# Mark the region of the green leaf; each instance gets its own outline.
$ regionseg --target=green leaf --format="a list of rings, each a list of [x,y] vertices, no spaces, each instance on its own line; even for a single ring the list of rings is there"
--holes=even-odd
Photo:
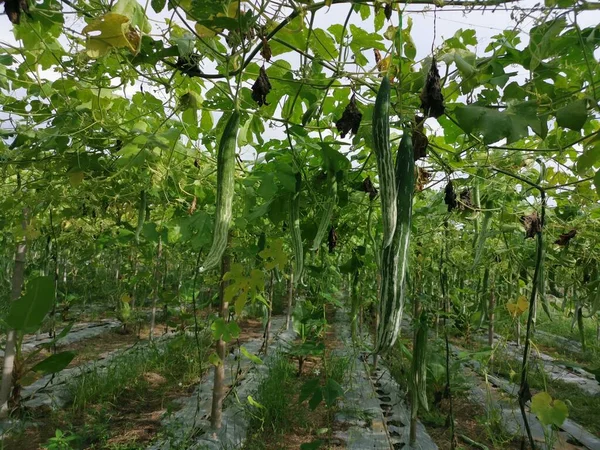
[[[230,302],[235,299],[234,307],[237,315],[241,314],[248,299],[254,299],[264,288],[264,273],[257,269],[251,269],[249,276],[246,275],[242,264],[236,263],[231,266],[230,271],[225,274],[223,278],[226,281],[231,280],[232,282],[225,288],[225,301]]]
[[[277,168],[276,175],[279,180],[285,189],[291,192],[296,192],[296,177],[294,172],[291,166],[285,163],[281,163],[277,164]]]
[[[557,37],[565,27],[567,23],[563,17],[559,19],[546,21],[540,25],[532,28],[530,32],[530,40],[528,49],[531,55],[530,70],[535,70],[541,65],[543,60],[548,57],[550,51]]]
[[[531,410],[538,418],[541,423],[546,426],[551,425],[558,427],[562,425],[568,416],[568,409],[565,403],[560,400],[553,400],[551,396],[546,392],[540,392],[532,397],[531,406]]]
[[[210,327],[213,332],[213,336],[214,340],[221,339],[226,342],[228,342],[239,337],[241,330],[236,322],[227,322],[222,318],[217,318]]]
[[[32,371],[44,374],[51,374],[59,372],[66,368],[74,358],[77,355],[71,351],[65,351],[63,352],[57,353],[50,356],[45,359],[32,367]]]
[[[2,65],[9,66],[13,64],[14,60],[12,56],[7,54],[2,54],[4,55],[0,55],[0,64]]]
[[[320,388],[316,390],[311,398],[308,403],[309,407],[311,410],[315,410],[321,402],[323,399],[323,392],[321,388]]]
[[[257,356],[251,353],[243,346],[241,346],[240,349],[241,353],[248,359],[254,363],[259,365],[264,363],[263,362],[258,356]]]
[[[247,291],[244,290],[240,292],[239,293],[235,299],[234,306],[234,310],[236,315],[240,316],[242,313],[245,306],[246,305],[248,296]]]
[[[166,0],[151,0],[151,5],[154,11],[157,13],[161,12],[164,8],[166,4]]]
[[[586,149],[584,151],[579,157],[577,161],[577,172],[582,175],[586,171],[591,168],[600,161],[600,142],[594,146]]]
[[[262,404],[258,402],[250,395],[248,395],[247,399],[249,404],[254,407],[261,409],[263,409],[265,408]]]
[[[328,378],[326,383],[323,389],[323,395],[325,400],[325,404],[329,407],[333,406],[338,398],[343,396],[344,392],[341,386],[336,381],[331,378]]]
[[[318,142],[318,144],[322,150],[322,156],[324,163],[324,165],[327,170],[331,170],[335,172],[350,170],[351,164],[346,157],[327,143],[323,142]]]
[[[316,450],[320,448],[324,443],[324,441],[322,440],[316,440],[309,443],[305,443],[301,444],[300,449],[301,450]]]
[[[310,47],[314,50],[315,54],[320,55],[324,58],[329,59],[336,59],[338,56],[338,50],[333,39],[330,34],[319,28],[313,29]]]
[[[595,175],[593,181],[594,184],[598,195],[600,196],[600,170],[598,170]]]
[[[275,178],[274,174],[270,173],[262,173],[260,177],[260,185],[256,191],[257,194],[264,199],[269,200],[273,198],[277,192],[278,188],[275,182]]]
[[[383,9],[384,8],[380,8],[378,12],[374,15],[374,25],[375,31],[379,32],[383,27],[385,23],[385,15]]]
[[[27,291],[21,298],[11,303],[10,309],[6,321],[9,327],[13,329],[25,332],[32,332],[37,330],[42,323],[46,315],[52,308],[55,296],[54,285],[54,281],[49,277],[39,277],[30,281],[27,285]]]
[[[460,105],[455,108],[456,120],[465,132],[470,133],[477,131],[483,135],[484,143],[491,144],[500,140],[506,137],[508,143],[512,143],[528,135],[528,120],[523,119],[518,110],[510,109],[506,111],[500,111],[490,108],[474,105]]]
[[[356,59],[356,62],[360,65],[365,65],[368,63],[368,59],[362,54],[362,50],[367,49],[372,49],[376,48],[382,51],[386,50],[385,46],[381,41],[382,37],[377,33],[369,33],[355,25],[350,24],[350,28],[352,36],[352,39],[350,43],[350,47]]]
[[[315,113],[318,111],[320,104],[319,102],[314,102],[309,105],[307,109],[304,113],[302,117],[302,126],[304,126],[308,124],[312,119]]]
[[[266,249],[262,250],[259,254],[260,257],[265,260],[265,270],[271,270],[275,268],[275,267],[279,267],[279,269],[283,270],[288,261],[287,255],[283,248],[283,241],[280,239],[276,239],[268,245]]]
[[[112,7],[112,12],[126,16],[131,20],[131,24],[136,27],[144,33],[151,33],[152,28],[148,20],[143,6],[136,0],[120,0]]]
[[[318,378],[314,378],[307,381],[302,385],[299,396],[298,400],[299,404],[303,402],[313,395],[316,391],[321,389],[320,382]]]
[[[556,118],[559,126],[577,131],[581,130],[588,117],[588,112],[585,100],[577,100],[556,111]]]
[[[269,200],[256,208],[247,216],[248,221],[252,221],[260,217],[261,217],[270,212],[271,208],[271,204],[273,203],[273,200]]]
[[[59,334],[55,336],[55,341],[57,341],[63,338],[69,333],[73,326],[74,326],[75,322],[73,321],[74,322],[70,322],[67,326],[63,328]]]
[[[308,341],[303,343],[296,345],[288,352],[295,356],[311,356],[322,355],[324,351],[324,343],[317,343]]]

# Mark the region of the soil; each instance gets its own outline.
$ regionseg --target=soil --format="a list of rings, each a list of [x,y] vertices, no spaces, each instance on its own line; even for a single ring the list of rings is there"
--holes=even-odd
[[[119,399],[119,403],[105,406],[97,405],[88,408],[85,413],[77,415],[66,409],[53,414],[39,410],[30,418],[39,424],[37,427],[30,427],[21,434],[15,434],[8,437],[4,440],[5,448],[24,450],[37,450],[52,437],[57,429],[65,431],[71,428],[80,429],[87,428],[110,435],[101,446],[86,442],[76,448],[96,449],[117,447],[126,444],[143,447],[155,437],[161,427],[161,419],[168,410],[175,411],[179,408],[176,400],[181,397],[190,394],[190,387],[182,386],[170,386],[168,390],[161,389],[165,381],[159,374],[147,373],[142,376],[150,382],[152,389],[148,389],[143,397],[136,396],[133,391],[127,392]]]
[[[490,440],[490,431],[485,424],[485,412],[483,407],[470,401],[469,399],[457,395],[453,397],[453,409],[455,420],[455,434],[458,440],[459,448],[470,449],[478,449],[478,447],[472,445],[460,438],[461,435],[466,436],[475,441],[486,446],[491,449],[521,450],[521,443],[520,439],[514,440],[510,440],[500,443]],[[428,433],[441,450],[451,450],[451,432],[450,428],[444,424],[434,423],[423,421]],[[444,400],[437,411],[445,417],[448,413],[449,409],[449,402]]]
[[[101,335],[80,341],[64,346],[57,346],[57,352],[72,351],[77,355],[66,368],[75,367],[90,361],[104,358],[107,354],[117,349],[131,346],[138,342],[147,340],[149,337],[149,327],[143,327],[138,335],[133,333],[125,333],[120,329],[113,329]],[[44,349],[37,354],[28,362],[28,366],[31,367],[51,355],[51,351]],[[41,377],[41,374],[33,373],[29,373],[24,378],[22,382],[23,387],[29,385]],[[165,330],[165,326],[161,324],[155,324],[155,336],[161,336]]]

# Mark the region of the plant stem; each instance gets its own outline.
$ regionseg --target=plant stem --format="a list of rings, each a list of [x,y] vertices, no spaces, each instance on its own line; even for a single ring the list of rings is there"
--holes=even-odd
[[[8,416],[9,410],[8,400],[13,382],[14,364],[15,354],[19,352],[19,346],[17,343],[17,331],[12,329],[8,331],[6,340],[2,376],[2,381],[0,387],[0,418],[4,418]],[[24,280],[27,242],[24,237],[17,242],[12,279],[11,302],[20,298]],[[27,227],[27,217],[28,211],[24,207],[21,225],[24,231]]]
[[[537,234],[536,262],[532,285],[529,311],[528,315],[521,373],[521,380],[518,398],[520,408],[530,445],[532,450],[536,448],[525,408],[526,403],[531,399],[528,382],[528,367],[533,319],[535,315],[537,290],[538,288],[538,280],[541,275],[543,259],[543,229],[545,218],[546,195],[543,189],[536,186],[539,189],[541,198],[541,227]]]
[[[215,430],[221,428],[222,422],[222,407],[225,396],[225,386],[224,382],[225,376],[225,367],[226,343],[221,335],[217,341],[215,346],[216,353],[219,359],[220,363],[214,366],[214,378],[212,404],[211,411],[211,427]],[[219,288],[220,308],[220,318],[226,320],[228,316],[229,306],[227,301],[225,301],[225,292],[228,282],[223,279],[224,275],[230,270],[231,259],[227,249],[222,258],[221,269],[221,280]]]

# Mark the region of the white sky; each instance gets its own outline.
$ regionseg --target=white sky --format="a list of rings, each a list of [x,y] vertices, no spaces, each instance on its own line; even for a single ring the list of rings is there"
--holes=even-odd
[[[414,21],[413,32],[412,36],[417,45],[418,57],[423,57],[429,54],[433,35],[434,19],[437,15],[436,26],[436,44],[440,44],[444,38],[449,38],[459,29],[475,28],[479,42],[477,54],[482,53],[492,37],[507,28],[513,28],[517,22],[511,17],[511,8],[516,5],[523,9],[540,7],[540,3],[533,0],[524,0],[493,9],[489,7],[484,11],[463,12],[463,8],[448,6],[441,8],[423,5],[408,5],[406,11]],[[325,29],[335,23],[342,23],[350,7],[350,4],[337,4],[328,9],[318,10],[315,21],[316,27]],[[20,45],[15,41],[12,31],[12,26],[6,16],[0,16],[0,45],[7,43],[11,45]],[[578,21],[581,27],[600,24],[600,11],[586,11],[579,14]],[[372,17],[363,23],[359,15],[355,13],[349,22],[370,31],[374,31]],[[155,14],[149,9],[149,17],[157,23],[164,23],[163,17],[170,17],[170,14],[161,16]],[[535,20],[530,18],[521,23],[520,29],[525,31],[531,28]],[[397,16],[394,12],[392,23],[397,26]],[[540,11],[531,13],[533,17],[538,16]],[[83,28],[84,22],[79,22],[79,27]]]

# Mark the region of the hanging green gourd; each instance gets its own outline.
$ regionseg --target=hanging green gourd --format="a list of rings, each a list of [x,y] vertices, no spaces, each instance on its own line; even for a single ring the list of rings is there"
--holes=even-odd
[[[304,264],[304,259],[303,246],[300,225],[300,216],[299,212],[301,184],[302,180],[300,173],[296,173],[296,188],[294,193],[292,194],[290,202],[290,219],[291,229],[292,247],[295,260],[294,267],[294,284],[297,284],[301,280]]]
[[[389,140],[390,130],[389,126],[390,92],[391,89],[389,80],[387,76],[383,76],[382,81],[376,99],[372,118],[373,144],[376,157],[380,186],[380,195],[382,207],[383,233],[384,237],[383,248],[388,247],[391,243],[393,238],[396,225],[397,212],[396,195],[397,197],[393,160]]]
[[[412,208],[415,180],[415,169],[412,139],[409,131],[405,128],[396,158],[395,175],[397,186],[397,209],[396,225],[392,242],[389,246],[383,248],[380,267],[381,273],[381,283],[379,307],[380,320],[377,331],[376,354],[391,349],[399,334],[404,304],[408,264]]]
[[[207,256],[199,270],[203,272],[216,267],[220,264],[223,254],[227,246],[228,235],[232,216],[232,208],[235,184],[234,182],[235,166],[236,144],[240,121],[240,113],[236,108],[233,112],[226,125],[219,145],[217,157],[217,185],[215,221],[212,246]]]
[[[319,248],[323,239],[327,233],[328,227],[331,221],[333,214],[334,207],[337,202],[337,183],[335,174],[333,170],[329,170],[327,176],[327,185],[328,183],[327,197],[323,211],[322,211],[318,229],[314,239],[310,251],[317,251]]]
[[[146,193],[143,189],[140,194],[140,201],[138,211],[138,217],[135,238],[136,243],[139,242],[139,237],[141,233],[144,224],[144,220],[146,215],[146,202],[147,204]]]

